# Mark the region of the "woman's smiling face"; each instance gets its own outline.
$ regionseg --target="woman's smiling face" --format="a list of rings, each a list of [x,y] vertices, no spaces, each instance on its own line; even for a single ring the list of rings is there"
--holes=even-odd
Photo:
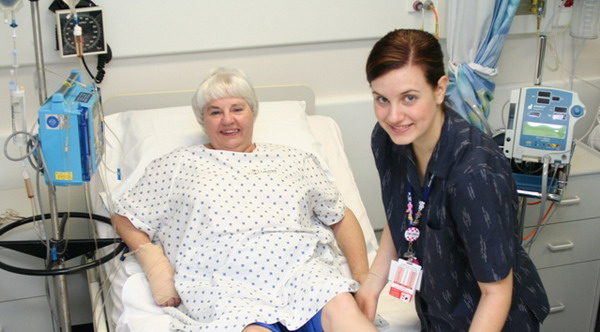
[[[419,66],[409,66],[392,70],[370,82],[374,101],[374,109],[377,120],[395,144],[402,145],[414,144],[419,146],[432,147],[437,143],[444,117],[442,108],[448,80],[446,76],[441,77],[436,87],[432,87],[426,80],[423,70]]]
[[[253,148],[252,138],[253,134],[254,116],[249,104],[243,98],[229,97],[216,99],[212,101],[205,107],[203,116],[204,122],[204,128],[209,140],[212,149],[240,152],[250,152]]]

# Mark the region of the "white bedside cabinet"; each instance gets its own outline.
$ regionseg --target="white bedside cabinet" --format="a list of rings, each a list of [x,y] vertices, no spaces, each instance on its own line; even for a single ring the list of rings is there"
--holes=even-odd
[[[551,308],[550,314],[542,326],[541,332],[594,332],[600,297],[600,153],[581,143],[576,146],[571,165],[571,170],[565,192],[560,203],[556,203],[554,212],[544,224],[529,252],[539,272],[547,292]],[[524,235],[528,234],[536,224],[540,212],[536,205],[526,207]]]

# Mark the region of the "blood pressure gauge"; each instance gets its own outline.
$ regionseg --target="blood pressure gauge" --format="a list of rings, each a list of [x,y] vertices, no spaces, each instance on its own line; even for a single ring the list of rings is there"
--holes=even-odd
[[[102,9],[99,7],[88,7],[86,8],[77,8],[76,11],[79,23],[78,23],[82,30],[83,42],[83,54],[101,54],[106,53],[106,42],[104,36],[102,14]],[[77,56],[74,32],[75,24],[75,18],[73,14],[70,10],[58,10],[56,13],[59,50],[62,57]]]

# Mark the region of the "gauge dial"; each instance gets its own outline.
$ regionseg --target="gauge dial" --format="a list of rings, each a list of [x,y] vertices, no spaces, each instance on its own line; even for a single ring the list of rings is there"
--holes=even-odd
[[[99,7],[90,7],[92,8],[77,9],[77,14],[79,21],[80,28],[81,26],[84,45],[83,50],[83,54],[95,54],[106,53],[106,45],[103,32],[102,11]],[[75,25],[74,18],[69,10],[56,11],[58,20],[59,44],[59,49],[63,57],[76,56],[76,49],[74,33],[73,33]]]

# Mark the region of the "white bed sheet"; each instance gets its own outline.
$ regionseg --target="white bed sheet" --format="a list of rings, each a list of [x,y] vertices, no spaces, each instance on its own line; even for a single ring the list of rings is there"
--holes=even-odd
[[[192,117],[191,110],[185,108],[162,109],[149,118],[150,112],[144,111],[145,120],[135,117],[135,121],[128,119],[125,124],[116,123],[125,117],[114,115],[105,118],[110,129],[107,133],[109,167],[113,167],[111,157],[120,162],[124,159],[139,159],[141,165],[173,149],[165,142],[172,139],[173,135],[189,135],[179,140],[187,140],[199,126]],[[339,127],[331,118],[317,115],[306,116],[303,112],[304,118],[298,114],[282,116],[289,126],[281,133],[295,132],[297,136],[305,135],[302,121],[306,123],[306,127],[315,141],[306,138],[299,148],[303,148],[317,154],[329,167],[335,182],[347,205],[356,215],[364,232],[370,262],[374,258],[377,247],[377,241],[360,196],[346,156]],[[154,305],[145,277],[134,259],[130,257],[123,263],[117,260],[102,266],[111,282],[110,291],[110,301],[106,304],[110,326],[118,331],[168,331],[170,316],[165,313],[165,309]],[[384,320],[378,319],[381,331],[392,332],[407,332],[420,331],[420,326],[413,304],[406,304],[384,292],[381,296],[378,313]],[[124,140],[138,134],[132,124],[139,125],[139,131],[154,140],[149,144],[156,147],[149,156],[140,156],[135,154],[148,148],[140,143],[136,151],[123,151]],[[102,185],[96,180],[91,187],[94,194],[92,200],[95,213],[107,215],[107,195],[102,202],[96,194],[105,191]],[[139,121],[150,121],[155,130],[159,130],[158,124],[164,124],[165,119],[161,119],[158,113],[169,114],[169,127],[171,131],[158,133],[148,132],[149,127],[141,125]],[[263,130],[277,128],[282,129],[278,123],[261,123],[257,122],[256,135],[263,141],[273,140],[259,134]],[[104,182],[114,194],[123,192],[122,183],[110,180]],[[271,111],[262,103],[259,118],[273,120]],[[112,230],[108,227],[100,227],[99,232],[103,236],[112,236]],[[138,166],[126,170],[131,174],[144,170]],[[121,143],[115,144],[114,134],[118,135]],[[279,139],[273,143],[286,143],[284,139]],[[134,181],[126,178],[125,183]],[[161,141],[160,137],[170,137]],[[160,142],[160,147],[152,145]],[[199,144],[200,140],[191,143]],[[159,118],[150,120],[155,116]],[[294,119],[293,123],[288,121]]]

